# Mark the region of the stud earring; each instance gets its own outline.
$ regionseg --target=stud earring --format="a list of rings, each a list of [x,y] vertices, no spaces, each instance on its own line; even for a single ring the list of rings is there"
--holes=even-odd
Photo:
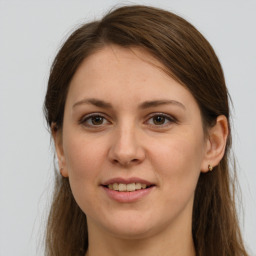
[[[63,177],[63,167],[61,167],[60,169],[60,173]]]
[[[212,164],[211,166],[209,163],[208,168],[208,170],[211,171],[213,170]]]

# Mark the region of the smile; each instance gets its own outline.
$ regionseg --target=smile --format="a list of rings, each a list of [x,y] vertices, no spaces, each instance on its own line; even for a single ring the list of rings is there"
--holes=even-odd
[[[117,177],[104,182],[100,185],[104,190],[107,196],[111,199],[120,203],[130,203],[135,202],[144,198],[145,198],[155,190],[156,184],[153,183],[146,180],[135,177],[133,177],[126,179],[119,177]]]
[[[113,190],[121,192],[130,192],[138,190],[145,189],[150,186],[145,185],[147,184],[139,183],[131,183],[127,184],[119,183],[112,183],[114,184],[109,184],[107,187],[111,190]]]

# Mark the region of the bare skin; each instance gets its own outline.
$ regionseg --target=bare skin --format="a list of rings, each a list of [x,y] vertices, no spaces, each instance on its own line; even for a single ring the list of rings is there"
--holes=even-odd
[[[219,116],[215,126],[209,130],[207,136],[204,132],[199,108],[192,94],[183,86],[155,66],[163,66],[142,49],[126,49],[115,46],[108,46],[84,60],[72,79],[65,106],[63,129],[53,134],[60,167],[64,176],[69,177],[72,192],[78,204],[87,216],[89,239],[89,247],[86,256],[124,256],[128,255],[145,256],[167,255],[178,256],[195,256],[195,251],[192,236],[192,212],[195,190],[200,172],[208,172],[208,165],[216,166],[223,156],[228,132],[227,121],[224,116]],[[113,191],[111,181],[121,179],[128,183],[140,179],[149,183],[150,187],[145,189],[146,193],[133,198],[126,196],[128,192]],[[139,191],[134,191],[130,194],[137,195]],[[121,194],[125,196],[120,199]]]

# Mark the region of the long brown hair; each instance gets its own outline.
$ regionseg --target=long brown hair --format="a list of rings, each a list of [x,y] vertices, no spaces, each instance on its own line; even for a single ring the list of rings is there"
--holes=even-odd
[[[109,44],[114,44],[124,47],[140,47],[146,50],[164,65],[167,73],[189,90],[196,100],[200,108],[205,130],[214,124],[218,115],[225,115],[230,121],[229,98],[222,69],[216,54],[208,42],[192,25],[182,18],[172,13],[156,8],[144,6],[127,6],[113,10],[104,16],[102,20],[89,23],[82,26],[73,33],[64,44],[57,55],[52,65],[45,102],[45,116],[50,128],[54,124],[55,129],[61,129],[63,120],[64,108],[70,82],[78,67],[85,58]],[[215,167],[213,172],[205,174],[201,173],[195,193],[192,224],[192,232],[197,256],[247,256],[239,229],[234,196],[234,175],[230,174],[229,157],[231,142],[231,133],[229,133],[225,154],[219,165]],[[84,255],[88,247],[88,239],[86,217],[75,201],[71,191],[68,179],[63,177],[56,172],[55,188],[52,205],[48,220],[46,239],[46,256]]]

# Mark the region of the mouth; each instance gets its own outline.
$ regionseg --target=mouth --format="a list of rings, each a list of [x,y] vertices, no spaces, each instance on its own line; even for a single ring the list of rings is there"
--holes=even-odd
[[[141,190],[145,190],[150,188],[156,185],[150,184],[149,185],[147,184],[138,182],[134,183],[136,182],[126,184],[124,183],[118,183],[114,182],[116,183],[111,183],[107,185],[103,185],[104,187],[109,189],[112,190],[119,192],[131,192]]]
[[[143,179],[137,177],[133,177],[127,178],[116,177],[107,181],[102,184],[101,185],[101,186],[104,190],[107,196],[111,199],[118,202],[119,203],[131,203],[146,199],[151,193],[155,190],[156,184],[153,183]]]

